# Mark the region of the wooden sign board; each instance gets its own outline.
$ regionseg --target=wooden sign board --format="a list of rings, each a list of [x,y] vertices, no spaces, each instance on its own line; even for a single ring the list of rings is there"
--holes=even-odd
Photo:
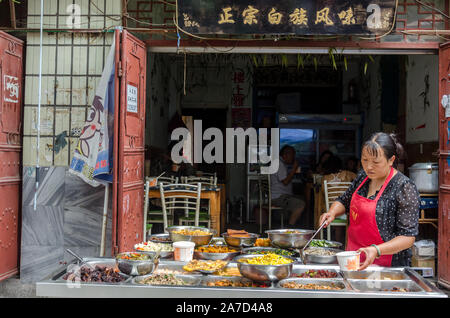
[[[184,30],[192,34],[253,34],[330,35],[362,35],[383,34],[391,30],[396,12],[396,0],[261,0],[257,1],[245,0],[184,0],[178,2],[178,25]]]

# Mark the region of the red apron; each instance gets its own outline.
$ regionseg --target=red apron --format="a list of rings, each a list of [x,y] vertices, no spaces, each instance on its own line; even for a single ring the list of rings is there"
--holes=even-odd
[[[392,167],[390,173],[374,200],[358,195],[358,192],[362,185],[367,181],[368,177],[367,176],[353,194],[350,206],[350,223],[348,229],[348,238],[346,250],[356,251],[360,248],[369,246],[372,244],[378,245],[384,243],[384,242],[380,235],[376,220],[376,207],[378,201],[392,177],[394,172]],[[385,267],[391,267],[392,255],[383,255],[379,258],[374,260],[374,264]],[[361,252],[361,262],[364,262],[365,258],[365,254]]]

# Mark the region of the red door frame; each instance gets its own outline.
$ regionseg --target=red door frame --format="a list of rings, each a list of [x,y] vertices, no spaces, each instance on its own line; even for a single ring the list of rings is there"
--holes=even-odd
[[[0,277],[0,281],[8,278],[18,273],[20,254],[21,215],[22,169],[22,121],[24,85],[23,76],[23,58],[24,46],[22,41],[4,32],[0,32],[0,156]],[[9,88],[19,85],[17,98]],[[5,87],[7,81],[9,85]]]
[[[439,150],[439,205],[438,228],[438,280],[440,284],[450,288],[449,244],[450,238],[450,129],[450,121],[445,115],[445,110],[441,103],[444,95],[450,96],[450,41],[440,46],[439,55]]]
[[[144,43],[125,30],[116,30],[115,36],[116,40],[116,82],[115,91],[116,101],[114,129],[114,146],[113,209],[113,254],[125,251],[131,251],[136,243],[141,242],[143,237],[143,226],[144,183],[145,121],[146,87],[146,65],[147,51]],[[133,89],[136,89],[136,107],[127,99],[134,96]]]

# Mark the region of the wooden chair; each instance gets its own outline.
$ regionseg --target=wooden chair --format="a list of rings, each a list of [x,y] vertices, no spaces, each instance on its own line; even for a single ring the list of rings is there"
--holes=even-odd
[[[200,200],[200,209],[198,215],[198,224],[203,223],[201,224],[206,224],[206,225],[209,229],[211,226],[211,222],[209,206],[209,201],[206,206],[206,207],[202,209],[202,205]],[[193,223],[195,224],[196,216],[196,215],[195,211],[188,211],[187,216],[185,213],[185,216],[179,218],[179,225],[188,225]],[[199,187],[203,187],[201,183],[196,184],[201,186]]]
[[[188,184],[196,184],[200,182],[204,188],[206,186],[212,187],[216,187],[217,185],[217,177],[213,176],[200,176],[202,177],[194,176],[182,176],[181,179],[181,183]]]
[[[163,213],[162,208],[153,208],[149,211],[150,200],[149,196],[150,182],[151,178],[147,177],[146,178],[144,189],[144,241],[146,241],[147,228],[149,224],[150,225],[158,223],[164,223],[163,218]],[[168,184],[178,184],[178,177],[159,177],[157,181],[157,187],[161,184],[165,185]],[[173,214],[167,215],[168,220],[168,224],[173,225],[173,218],[174,218]]]
[[[181,177],[182,183],[187,184],[194,184],[201,183],[202,189],[210,187],[217,188],[217,177],[215,175],[197,177],[199,176],[189,176]],[[205,224],[210,228],[211,224],[210,211],[210,204],[209,200],[202,200],[201,202],[199,218],[199,222]],[[179,225],[190,224],[194,223],[194,216],[192,212],[191,212],[188,217],[182,218],[179,219]]]
[[[271,228],[272,210],[276,211],[280,211],[284,210],[280,207],[272,205],[272,197],[271,190],[270,175],[268,174],[265,175],[261,174],[258,180],[259,189],[260,197],[259,204],[260,202],[260,233],[262,233],[262,209],[264,208],[268,210],[268,221],[269,231]],[[283,217],[283,213],[281,213],[281,228],[285,227],[284,226]]]
[[[352,183],[353,182],[330,182],[324,179],[323,183],[324,187],[325,203],[326,210],[328,211],[332,203],[340,196],[345,192]],[[331,224],[327,226],[327,240],[331,240],[331,226],[343,226],[347,227],[347,218],[345,214],[344,215],[336,218]],[[321,237],[323,240],[323,231],[321,231]]]
[[[171,177],[166,177],[162,176],[162,177],[157,178],[157,187],[161,183],[165,185],[166,184],[171,184],[178,183],[178,177],[170,176]]]
[[[185,184],[170,184],[166,185],[160,184],[160,193],[162,205],[164,228],[165,232],[168,225],[167,219],[167,215],[171,214],[173,215],[175,210],[184,210],[185,215],[183,219],[190,219],[188,214],[192,211],[193,215],[194,226],[199,226],[200,199],[201,195],[201,185],[199,182],[197,185]]]

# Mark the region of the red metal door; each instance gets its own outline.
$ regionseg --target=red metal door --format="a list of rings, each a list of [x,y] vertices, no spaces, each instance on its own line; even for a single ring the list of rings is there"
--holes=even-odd
[[[439,168],[439,199],[438,240],[438,281],[442,284],[450,288],[450,273],[449,252],[450,230],[450,41],[441,46],[439,53],[439,100],[442,107],[439,107],[439,141],[440,145]]]
[[[118,119],[114,122],[118,124],[116,135],[118,139],[117,156],[115,162],[117,168],[114,172],[113,207],[113,243],[114,253],[132,250],[135,243],[141,242],[143,238],[144,169],[144,154],[145,146],[144,142],[145,130],[146,60],[147,54],[145,44],[125,30],[116,32],[116,44],[120,39],[120,44],[116,46],[116,56],[120,47],[120,58],[117,62],[120,81],[120,93],[119,104],[117,108]]]
[[[0,281],[18,273],[19,243],[20,237],[18,225],[20,221],[21,165],[21,154],[22,148],[21,129],[23,85],[23,69],[22,65],[23,47],[23,42],[3,32],[0,32],[0,121],[1,128],[0,133]]]

